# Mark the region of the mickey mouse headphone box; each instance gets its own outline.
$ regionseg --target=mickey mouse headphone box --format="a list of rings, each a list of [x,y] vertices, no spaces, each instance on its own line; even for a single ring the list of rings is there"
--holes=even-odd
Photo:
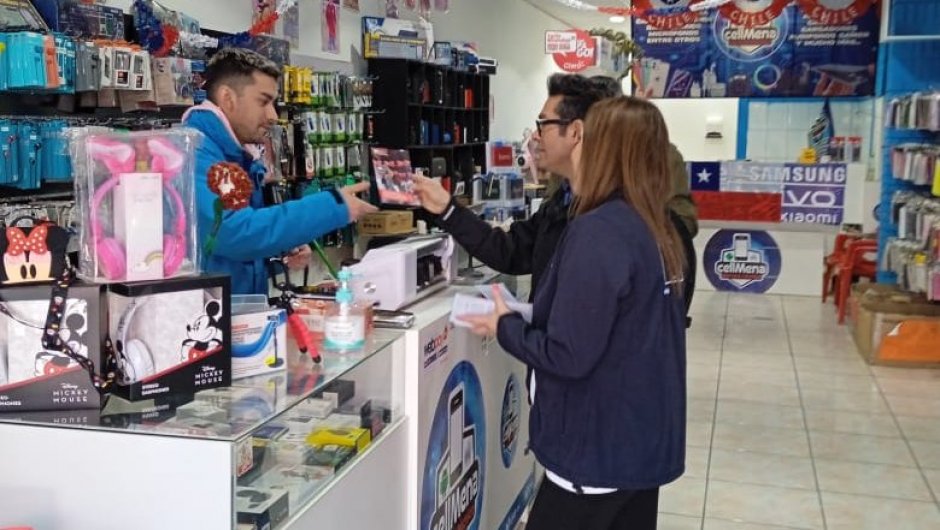
[[[108,300],[111,347],[110,359],[118,374],[118,383],[114,388],[114,393],[131,401],[145,400],[180,395],[191,395],[201,390],[229,386],[232,378],[230,281],[228,276],[199,276],[158,281],[111,284]]]
[[[100,395],[91,383],[88,373],[84,368],[61,352],[43,349],[42,335],[50,305],[51,285],[34,285],[6,286],[0,294],[0,411],[55,411],[91,409],[100,407]],[[105,287],[78,283],[69,288],[59,335],[72,352],[91,360],[98,372],[102,372],[103,360],[103,323],[107,322]]]

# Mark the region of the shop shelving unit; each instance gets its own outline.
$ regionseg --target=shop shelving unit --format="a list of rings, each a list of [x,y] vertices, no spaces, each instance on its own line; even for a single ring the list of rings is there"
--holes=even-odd
[[[940,89],[940,0],[885,0],[882,4],[882,28],[878,62],[879,72],[877,91],[884,105],[893,98],[920,91]],[[893,147],[907,142],[936,143],[940,140],[940,134],[928,131],[891,128],[886,126],[883,142],[881,202],[879,208],[879,263],[889,238],[898,236],[898,227],[891,219],[891,199],[895,192],[901,190],[927,191],[927,187],[914,185],[908,182],[895,179],[892,173],[891,154]],[[884,283],[896,283],[896,275],[890,271],[878,270],[878,281]]]
[[[430,167],[432,158],[444,158],[447,164],[447,175],[453,177],[458,171],[467,185],[467,191],[476,165],[485,168],[485,143],[489,140],[490,122],[489,96],[490,92],[490,76],[422,62],[397,59],[370,59],[368,66],[370,75],[376,78],[374,89],[374,106],[385,110],[375,119],[375,145],[409,150],[414,167]]]

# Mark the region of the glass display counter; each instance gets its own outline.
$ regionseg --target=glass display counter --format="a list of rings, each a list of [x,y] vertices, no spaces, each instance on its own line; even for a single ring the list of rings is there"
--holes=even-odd
[[[403,415],[404,342],[400,333],[378,330],[362,353],[325,357],[320,365],[296,351],[287,359],[287,369],[274,375],[236,380],[230,388],[205,391],[177,402],[130,403],[113,397],[102,410],[53,413],[0,414],[0,527],[20,524],[45,529],[169,528],[240,529],[301,527],[325,517],[316,511],[319,504],[353,507],[366,494],[375,508],[390,505],[377,521],[388,523],[398,510],[404,518],[405,419]],[[331,516],[358,528],[374,527],[370,515],[346,508],[329,510]],[[384,490],[400,479],[401,500]],[[370,495],[368,488],[381,488]]]

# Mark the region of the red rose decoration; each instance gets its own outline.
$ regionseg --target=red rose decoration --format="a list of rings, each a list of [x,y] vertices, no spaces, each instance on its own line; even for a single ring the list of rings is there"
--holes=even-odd
[[[214,204],[214,227],[204,247],[204,251],[209,257],[213,254],[216,244],[216,239],[222,224],[224,210],[239,210],[248,206],[254,190],[252,181],[248,174],[240,165],[230,162],[221,162],[210,167],[208,173],[208,186],[218,197]]]
[[[225,210],[237,210],[247,207],[254,190],[253,184],[247,172],[238,164],[229,162],[222,162],[211,166],[208,172],[208,184],[211,191],[218,195]]]

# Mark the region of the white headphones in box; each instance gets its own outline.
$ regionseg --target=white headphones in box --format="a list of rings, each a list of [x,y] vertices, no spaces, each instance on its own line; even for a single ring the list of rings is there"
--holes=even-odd
[[[146,303],[146,298],[135,298],[123,313],[119,322],[117,330],[117,340],[114,345],[116,360],[121,382],[126,385],[140,381],[154,374],[156,370],[154,359],[147,345],[141,339],[128,339],[128,334],[134,314],[140,307]]]

